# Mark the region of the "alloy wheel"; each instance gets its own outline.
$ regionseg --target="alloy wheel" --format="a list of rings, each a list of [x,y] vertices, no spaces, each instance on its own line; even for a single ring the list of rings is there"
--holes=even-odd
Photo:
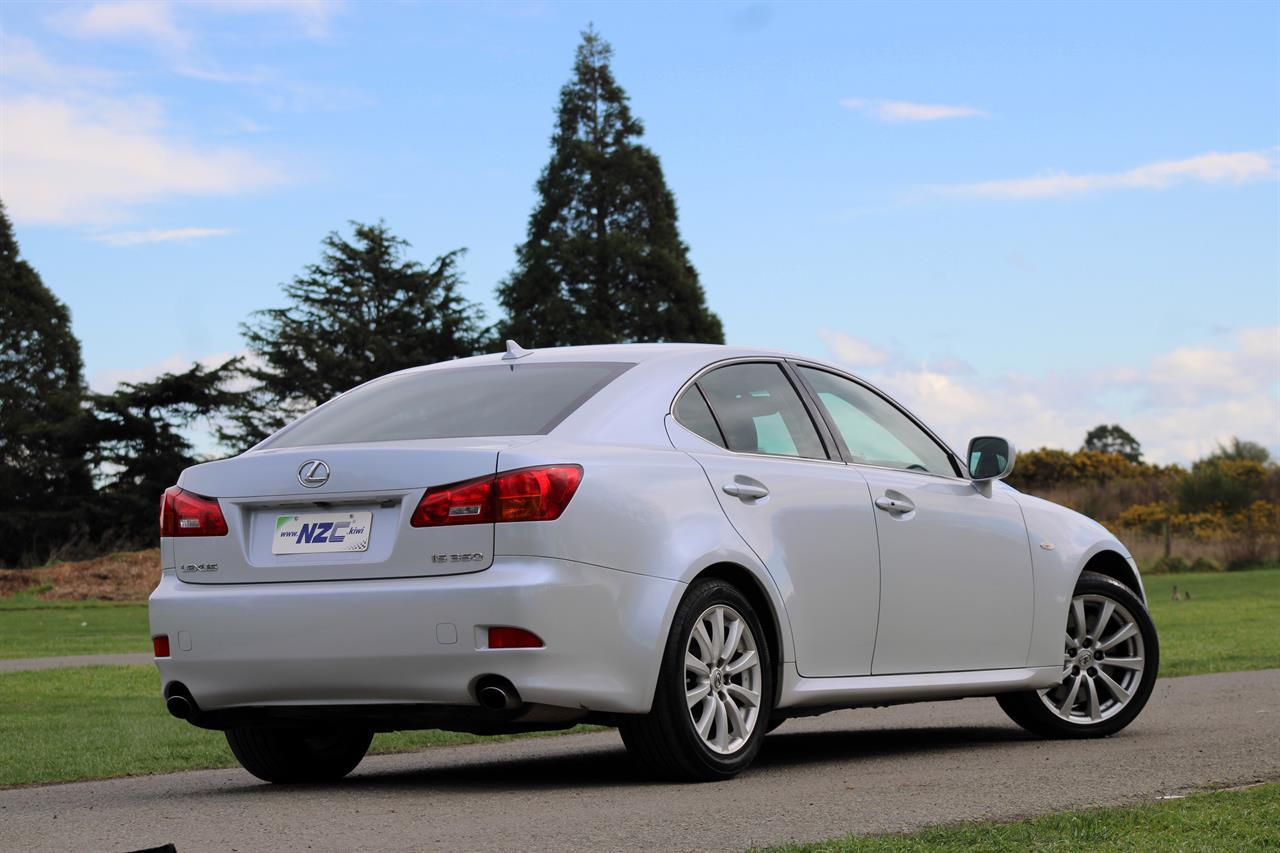
[[[716,604],[706,609],[697,619],[687,641],[685,659],[685,685],[688,710],[696,732],[706,747],[719,754],[730,755],[741,749],[750,737],[760,718],[762,680],[761,661],[756,639],[746,619],[730,605]]]
[[[1137,622],[1125,605],[1105,595],[1091,593],[1076,596],[1072,599],[1065,636],[1063,673],[1059,685],[1038,692],[1041,700],[1049,710],[1070,723],[1087,726],[1097,724],[1118,714],[1130,703],[1141,684],[1146,661],[1142,636]]]

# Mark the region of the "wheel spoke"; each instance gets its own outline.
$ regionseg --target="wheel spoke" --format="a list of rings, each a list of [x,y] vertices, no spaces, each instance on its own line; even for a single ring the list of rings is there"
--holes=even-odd
[[[717,732],[716,733],[716,747],[723,752],[727,749],[728,743],[728,735],[727,714],[725,704],[719,697],[713,696],[712,701],[714,705],[714,713]]]
[[[1059,714],[1064,718],[1069,718],[1078,696],[1082,681],[1085,677],[1081,675],[1077,675],[1075,680],[1070,689],[1059,710]]]
[[[699,735],[704,741],[707,739],[711,725],[714,720],[717,701],[713,695],[710,702],[705,703],[702,715],[695,722],[695,728]]]
[[[694,637],[697,641],[701,655],[700,659],[709,666],[715,662],[713,644],[711,639],[701,618],[695,625],[694,630]]]
[[[687,691],[687,705],[691,709],[700,702],[702,702],[710,693],[710,684],[701,684]]]
[[[731,676],[758,665],[758,654],[753,650],[747,650],[734,661],[724,668],[724,672],[727,676]]]
[[[1095,722],[1101,719],[1100,701],[1096,685],[1094,680],[1088,677],[1082,676],[1086,683],[1088,691],[1088,703],[1090,719]]]
[[[1115,605],[1112,601],[1107,601],[1100,612],[1092,630],[1091,634],[1095,639],[1100,639],[1103,635],[1107,626],[1109,623],[1115,610]]]
[[[1135,623],[1129,622],[1110,637],[1104,641],[1099,642],[1097,648],[1105,652],[1121,642],[1132,637],[1139,632]]]
[[[1136,657],[1112,657],[1108,656],[1103,661],[1099,662],[1100,666],[1107,667],[1117,667],[1132,670],[1141,670],[1144,666],[1144,659]]]
[[[737,704],[732,699],[728,699],[723,702],[726,711],[726,715],[728,719],[731,732],[737,738],[745,739],[748,735],[744,718]]]
[[[1069,633],[1065,633],[1065,646],[1072,649],[1077,648],[1079,644],[1077,642],[1075,638]]]
[[[729,625],[722,656],[725,661],[730,661],[736,652],[742,636],[745,626],[742,620],[738,619],[734,619]]]
[[[1072,602],[1072,607],[1075,623],[1075,634],[1074,641],[1077,646],[1082,645],[1086,635],[1086,618],[1084,602],[1083,598],[1074,598]]]
[[[722,660],[724,656],[725,636],[725,613],[723,607],[717,607],[713,612],[711,637],[713,646],[712,651],[713,659],[717,661]]]
[[[727,688],[727,693],[733,698],[751,707],[758,707],[760,703],[760,693],[737,684],[730,684]]]
[[[1121,704],[1127,703],[1130,699],[1131,695],[1113,679],[1101,669],[1098,669],[1098,678]]]
[[[687,672],[693,672],[701,676],[710,677],[710,668],[708,664],[690,652],[686,652],[686,658],[685,663]]]

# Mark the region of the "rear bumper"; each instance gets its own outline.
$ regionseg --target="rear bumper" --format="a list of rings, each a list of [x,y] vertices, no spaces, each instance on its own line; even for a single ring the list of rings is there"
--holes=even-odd
[[[180,681],[203,711],[255,707],[427,704],[476,706],[472,688],[479,677],[494,674],[510,680],[526,703],[608,713],[645,713],[650,707],[667,630],[684,585],[677,582],[563,560],[505,556],[484,571],[465,575],[384,580],[210,585],[184,583],[168,572],[150,598],[151,631],[169,636],[172,657],[155,659],[165,686]],[[542,649],[494,650],[485,648],[486,626],[518,626],[537,633],[546,643]]]

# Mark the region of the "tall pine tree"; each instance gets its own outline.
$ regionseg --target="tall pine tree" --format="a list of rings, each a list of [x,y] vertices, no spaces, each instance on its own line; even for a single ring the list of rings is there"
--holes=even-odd
[[[80,345],[72,332],[69,310],[46,288],[36,270],[19,257],[19,249],[2,202],[0,202],[0,566],[43,562],[58,547],[90,534],[83,520],[86,502],[93,490],[81,432],[83,426],[81,404],[85,392]]]
[[[498,289],[499,300],[507,315],[501,332],[527,347],[623,342],[683,341],[723,343],[721,320],[706,307],[703,289],[678,231],[676,203],[664,179],[658,156],[637,141],[644,131],[641,122],[631,114],[626,94],[615,80],[610,67],[613,48],[589,27],[577,50],[573,78],[561,91],[552,157],[537,182],[539,200],[530,217],[526,242],[517,248],[517,267]]]
[[[457,265],[463,250],[450,251],[426,266],[404,257],[408,242],[392,234],[384,224],[368,225],[353,222],[354,236],[350,241],[333,231],[323,241],[323,256],[283,288],[289,305],[257,312],[255,320],[241,327],[251,354],[243,371],[252,384],[238,409],[229,415],[233,425],[220,431],[222,439],[237,448],[250,446],[314,406],[368,380],[397,370],[485,352],[491,343],[490,330],[483,325],[483,311],[461,295],[462,280]]]

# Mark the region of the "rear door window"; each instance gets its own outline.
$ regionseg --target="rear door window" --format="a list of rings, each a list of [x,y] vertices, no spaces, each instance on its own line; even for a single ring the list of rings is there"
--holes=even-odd
[[[266,441],[263,447],[287,447],[400,440],[545,434],[634,364],[617,362],[564,362],[544,364],[500,364],[440,369],[393,375],[359,386],[305,416]]]
[[[820,459],[828,458],[815,426],[795,389],[780,366],[774,363],[741,363],[718,368],[700,378],[697,382],[713,412],[730,451]]]
[[[695,384],[684,392],[676,404],[673,414],[679,423],[706,440],[721,447],[726,447],[725,439],[701,391]]]

